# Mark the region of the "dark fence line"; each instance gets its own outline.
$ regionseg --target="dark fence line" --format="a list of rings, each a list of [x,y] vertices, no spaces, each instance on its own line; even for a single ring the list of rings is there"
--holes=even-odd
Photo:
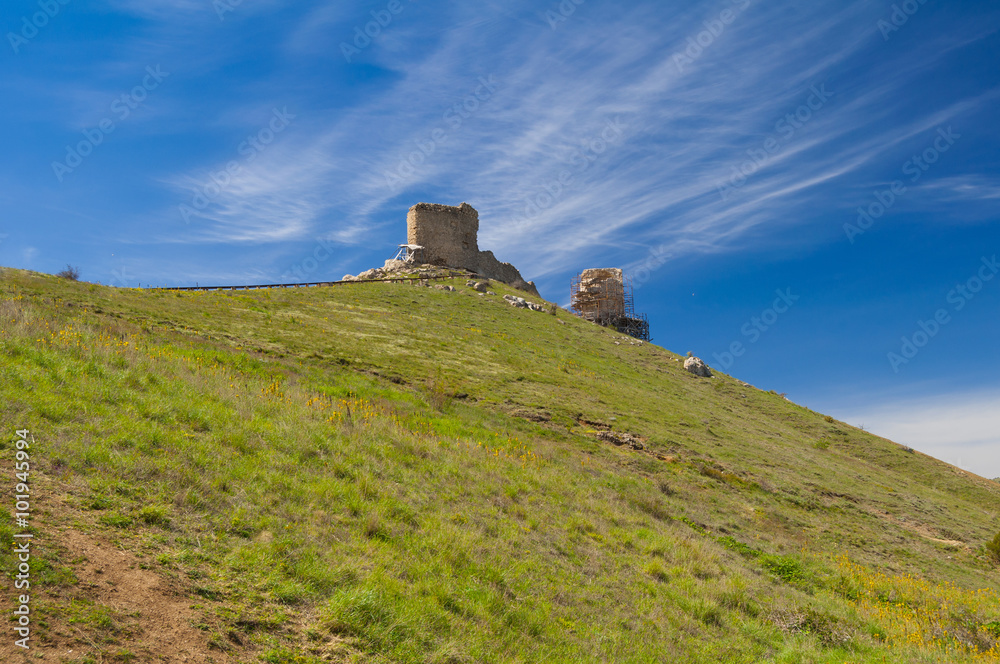
[[[247,290],[281,288],[326,287],[344,285],[371,283],[410,283],[424,281],[451,279],[467,276],[466,274],[454,274],[423,277],[404,277],[380,279],[348,280],[283,284],[259,284],[253,285],[219,286],[155,287],[147,290],[184,291]]]

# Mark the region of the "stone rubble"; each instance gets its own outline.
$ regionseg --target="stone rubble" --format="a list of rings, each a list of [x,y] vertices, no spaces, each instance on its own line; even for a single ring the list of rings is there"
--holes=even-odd
[[[642,346],[645,342],[640,339],[625,335],[626,336],[613,336],[612,339],[616,341],[614,341],[615,345],[621,345],[622,342],[627,342],[631,346]]]
[[[516,308],[526,308],[534,311],[543,312],[547,310],[545,306],[540,304],[528,301],[523,298],[507,294],[503,298],[512,306]]]
[[[603,431],[598,434],[599,439],[613,444],[617,446],[621,446],[628,445],[631,449],[638,450],[644,450],[644,445],[639,437],[629,433],[618,433],[610,431]]]

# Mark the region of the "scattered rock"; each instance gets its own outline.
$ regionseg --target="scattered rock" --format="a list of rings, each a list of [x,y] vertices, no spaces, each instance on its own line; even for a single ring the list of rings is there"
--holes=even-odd
[[[604,430],[610,431],[612,425],[599,421],[585,419],[582,415],[578,415],[576,419],[579,424],[585,426],[591,427],[595,429]]]
[[[482,281],[478,282],[475,282],[472,287],[477,291],[482,293],[486,293],[490,284],[489,282]]]
[[[609,431],[603,431],[598,434],[599,439],[613,444],[617,446],[622,446],[627,445],[632,449],[637,450],[641,450],[645,449],[644,445],[639,437],[629,433],[617,433]]]
[[[688,357],[684,363],[684,369],[697,376],[709,378],[713,376],[709,368],[700,358],[694,357]]]
[[[528,304],[524,298],[522,298],[508,294],[504,296],[504,299],[508,301],[510,305],[519,308],[527,308]]]
[[[411,267],[411,264],[401,260],[390,259],[385,261],[384,265],[382,269],[385,272],[395,272],[407,269]]]

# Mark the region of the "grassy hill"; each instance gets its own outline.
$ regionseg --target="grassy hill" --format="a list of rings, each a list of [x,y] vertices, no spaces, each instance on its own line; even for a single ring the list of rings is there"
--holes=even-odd
[[[190,293],[109,288],[6,268],[0,276],[0,463],[4,504],[14,504],[15,429],[32,431],[32,651],[0,642],[2,661],[103,662],[643,662],[1000,662],[1000,579],[988,543],[998,532],[999,485],[722,375],[702,379],[683,371],[679,355],[572,317],[511,308],[500,297],[511,290],[494,283],[498,295],[482,296],[455,279],[455,292],[404,284],[371,283],[325,288]],[[14,606],[13,523],[2,522],[0,566],[8,579],[0,607],[9,617]]]

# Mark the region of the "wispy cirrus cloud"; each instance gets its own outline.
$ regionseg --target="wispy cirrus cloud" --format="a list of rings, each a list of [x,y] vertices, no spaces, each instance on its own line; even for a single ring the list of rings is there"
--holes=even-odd
[[[321,224],[336,227],[344,241],[361,240],[365,230],[426,195],[451,204],[467,199],[481,211],[483,244],[535,276],[567,269],[583,247],[603,246],[608,253],[640,243],[669,243],[675,252],[723,251],[755,228],[808,222],[817,192],[885,156],[914,136],[976,107],[976,99],[958,101],[926,116],[897,120],[905,103],[895,92],[937,53],[871,61],[871,50],[885,47],[875,27],[876,11],[859,1],[837,7],[798,7],[792,12],[752,3],[691,66],[679,70],[674,57],[714,14],[677,13],[650,5],[629,9],[595,7],[592,13],[581,10],[554,31],[542,19],[511,34],[509,12],[487,16],[457,4],[453,11],[454,28],[443,27],[422,42],[432,48],[414,55],[412,39],[427,29],[416,14],[400,19],[364,56],[387,73],[382,90],[324,120],[315,120],[285,148],[269,152],[215,202],[202,232],[179,235],[179,242],[270,241],[308,236]],[[718,187],[775,128],[776,123],[805,103],[811,85],[827,83],[834,95],[730,200],[719,200]],[[442,116],[472,92],[480,76],[495,75],[498,91],[449,134],[397,189],[386,179],[436,128],[447,127]],[[869,67],[871,85],[838,86],[837,69]],[[600,141],[608,121],[624,126],[620,141]],[[172,181],[181,191],[190,178],[179,176]],[[568,171],[571,180],[559,187],[560,175]]]
[[[943,394],[898,400],[883,400],[875,406],[834,411],[840,419],[904,445],[909,446],[954,465],[989,478],[1000,477],[1000,460],[995,453],[1000,440],[1000,392],[993,390],[979,390],[961,393],[949,392]]]
[[[951,202],[960,201],[986,201],[1000,199],[1000,178],[979,174],[966,174],[968,175],[946,177],[925,183],[923,187],[929,194],[942,200]]]

